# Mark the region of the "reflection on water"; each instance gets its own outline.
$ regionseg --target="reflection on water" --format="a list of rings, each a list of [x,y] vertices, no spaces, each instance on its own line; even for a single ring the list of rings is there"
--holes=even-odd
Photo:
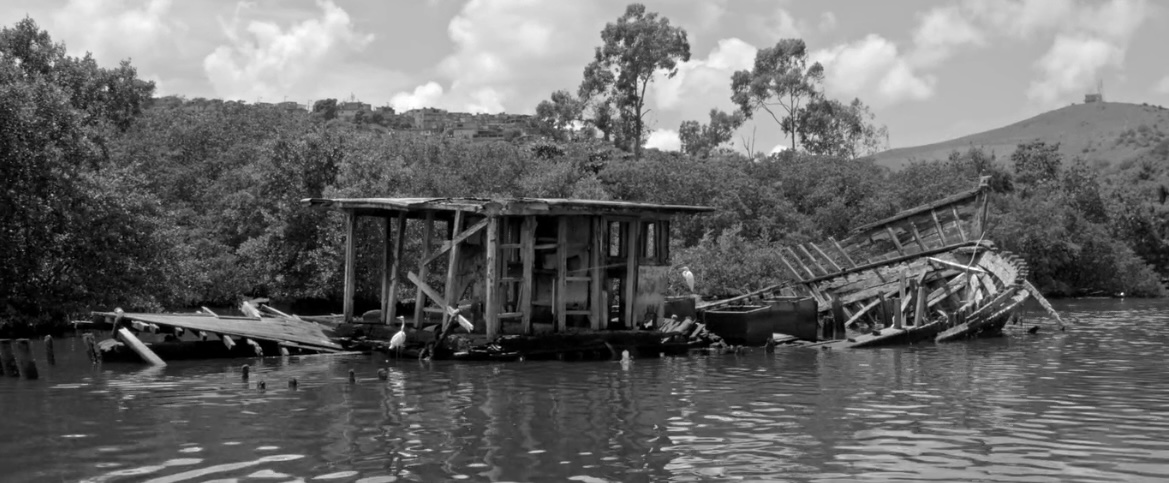
[[[723,356],[641,359],[631,362],[532,362],[497,364],[397,361],[371,357],[280,359],[177,363],[160,370],[115,364],[91,368],[78,341],[58,340],[58,366],[42,366],[41,381],[0,378],[0,481],[338,481],[696,481],[729,480],[808,481],[1157,481],[1169,469],[1169,380],[1163,379],[1169,330],[1166,302],[1105,300],[1064,303],[1060,308],[1083,323],[1063,334],[1046,327],[1034,336],[1023,329],[1044,321],[1036,310],[1006,338],[955,344],[844,352],[796,349]],[[239,364],[252,364],[250,380],[240,379]],[[388,367],[388,381],[376,378],[378,367]],[[349,368],[359,374],[356,384],[348,383]]]

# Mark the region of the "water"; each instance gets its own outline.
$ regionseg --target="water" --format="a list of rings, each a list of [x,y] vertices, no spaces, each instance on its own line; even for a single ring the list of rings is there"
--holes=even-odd
[[[366,357],[247,360],[175,363],[160,371],[127,364],[88,365],[79,340],[58,340],[58,365],[48,367],[38,346],[42,379],[36,382],[0,377],[0,481],[39,481],[281,481],[781,481],[1164,481],[1169,473],[1169,378],[1164,377],[1169,341],[1169,301],[1097,300],[1059,304],[1060,309],[1083,322],[1064,334],[1045,326],[1036,336],[1012,326],[1010,337],[965,343],[854,351],[785,350],[734,355],[639,359],[626,366],[617,362],[425,363]],[[240,381],[239,364],[252,363],[250,382]],[[377,380],[378,367],[389,367],[389,381]],[[358,383],[348,384],[349,368],[358,373]],[[1028,325],[1045,320],[1033,309]],[[285,384],[293,376],[301,383],[294,391]]]

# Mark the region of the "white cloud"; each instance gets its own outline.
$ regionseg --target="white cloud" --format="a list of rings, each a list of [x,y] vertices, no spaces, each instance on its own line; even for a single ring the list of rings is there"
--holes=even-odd
[[[933,66],[949,58],[960,47],[985,45],[986,41],[983,31],[977,27],[957,8],[952,7],[936,8],[918,16],[918,24],[913,34],[914,48],[911,57],[913,64],[919,66]]]
[[[403,112],[414,109],[437,106],[439,100],[442,96],[444,91],[443,87],[436,82],[431,81],[414,89],[412,93],[397,93],[392,96],[390,103],[394,110],[398,112]]]
[[[768,155],[773,155],[781,153],[790,149],[790,145],[781,143],[776,145],[769,151]]]
[[[666,151],[678,151],[682,148],[679,134],[676,130],[662,129],[658,129],[650,133],[645,144],[645,148],[654,148]]]
[[[730,85],[731,74],[738,70],[751,68],[757,51],[755,47],[737,38],[721,39],[705,59],[693,58],[689,61],[679,64],[677,74],[672,78],[659,77],[651,87],[648,97],[652,99],[657,109],[681,112],[683,119],[705,119],[711,107],[731,108],[730,98],[732,93]]]
[[[155,57],[161,55],[165,45],[174,43],[170,40],[186,28],[170,16],[171,0],[70,0],[65,6],[55,11],[51,18],[53,32],[61,32],[68,40],[67,45],[72,55],[80,55],[88,51],[102,64],[112,64],[127,58],[133,58],[137,61],[145,57]]]
[[[1156,93],[1169,95],[1169,75],[1162,78],[1154,85],[1153,90]]]
[[[804,38],[806,33],[811,30],[806,21],[796,18],[787,10],[783,8],[777,8],[768,15],[753,17],[749,20],[748,25],[756,34],[765,39]],[[831,21],[835,21],[834,15]]]
[[[1059,101],[1062,94],[1083,91],[1094,85],[1100,72],[1106,67],[1119,67],[1123,61],[1124,51],[1109,42],[1096,38],[1084,36],[1067,36],[1061,35],[1056,38],[1052,47],[1036,64],[1043,74],[1040,79],[1032,81],[1027,92],[1028,98],[1049,104]]]
[[[242,4],[231,21],[222,26],[230,44],[219,46],[203,59],[203,68],[216,93],[225,98],[233,98],[274,100],[284,95],[327,94],[336,86],[322,85],[321,80],[327,78],[334,67],[342,63],[346,54],[361,50],[373,40],[372,34],[357,33],[347,12],[328,0],[318,0],[317,4],[321,11],[321,17],[308,19],[292,25],[286,31],[274,22],[251,20],[242,29],[240,15],[244,9]]]
[[[448,33],[455,50],[438,64],[438,71],[449,80],[448,88],[440,102],[440,107],[463,111],[500,111],[506,105],[510,111],[517,112],[533,109],[536,103],[551,92],[550,86],[560,85],[574,91],[582,68],[591,58],[591,45],[598,44],[603,18],[611,14],[604,6],[586,2],[538,2],[527,0],[470,0],[448,24]]]
[[[859,97],[877,108],[906,101],[923,100],[933,96],[936,80],[933,76],[917,73],[908,61],[901,55],[896,45],[881,36],[871,34],[861,40],[810,53],[811,59],[822,63],[825,68],[825,89],[833,96],[842,98]]]

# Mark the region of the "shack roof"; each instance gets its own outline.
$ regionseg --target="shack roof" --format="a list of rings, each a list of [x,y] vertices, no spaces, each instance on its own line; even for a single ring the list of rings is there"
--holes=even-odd
[[[694,214],[715,211],[710,207],[701,206],[671,205],[636,202],[546,198],[351,198],[330,199],[326,198],[306,198],[301,201],[312,207],[357,212],[361,214],[376,214],[389,211],[421,214],[428,211],[447,212],[461,211],[484,214],[507,215],[598,215],[655,216],[682,214]]]

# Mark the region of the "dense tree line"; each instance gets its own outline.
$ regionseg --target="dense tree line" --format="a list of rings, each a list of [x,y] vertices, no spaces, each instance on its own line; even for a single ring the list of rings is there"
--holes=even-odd
[[[1029,259],[1033,281],[1052,295],[1124,292],[1134,295],[1161,296],[1160,278],[1169,272],[1167,143],[1143,157],[1110,168],[1079,160],[1061,160],[1054,147],[1038,142],[1021,145],[1010,160],[997,160],[975,150],[893,171],[877,166],[845,138],[805,137],[826,98],[810,95],[783,121],[805,147],[819,143],[833,148],[793,150],[769,157],[719,148],[747,112],[712,112],[710,125],[690,124],[684,153],[640,149],[638,127],[620,129],[621,143],[606,135],[582,136],[570,127],[586,110],[596,112],[597,98],[582,101],[563,90],[544,108],[549,136],[539,139],[476,141],[439,136],[409,136],[336,119],[232,102],[152,99],[153,85],[138,79],[130,63],[103,69],[90,58],[72,58],[30,19],[0,31],[0,218],[0,323],[8,327],[59,323],[92,309],[159,310],[206,304],[234,305],[240,295],[338,303],[342,288],[342,220],[335,214],[307,209],[298,201],[305,197],[392,196],[519,196],[610,199],[713,206],[713,214],[677,220],[672,249],[676,263],[688,265],[700,277],[701,291],[711,296],[737,294],[790,277],[778,259],[777,247],[846,234],[850,228],[976,185],[979,176],[990,175],[995,193],[990,238]],[[371,221],[359,230],[359,297],[376,299],[380,227]],[[608,99],[620,118],[638,119],[645,78],[632,75],[592,92]],[[680,52],[685,33],[641,9],[625,13]],[[417,259],[419,236],[410,236],[406,257]],[[813,67],[797,63],[791,72],[809,73]],[[596,62],[605,66],[610,56],[601,49]],[[852,106],[864,118],[863,105]]]

